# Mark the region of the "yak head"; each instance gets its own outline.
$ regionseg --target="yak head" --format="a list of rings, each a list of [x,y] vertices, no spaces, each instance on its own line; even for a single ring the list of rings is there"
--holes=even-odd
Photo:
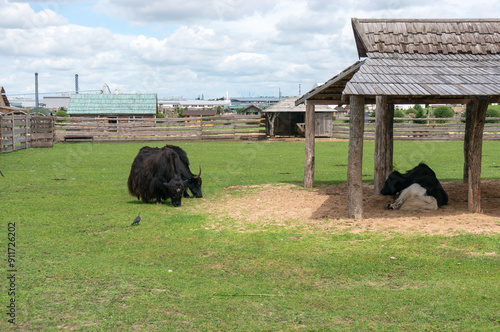
[[[381,190],[381,194],[384,195],[395,195],[399,192],[407,187],[406,183],[406,178],[400,172],[396,171],[393,171],[389,176],[385,182],[384,186]]]
[[[190,178],[186,180],[186,184],[192,193],[194,197],[198,198],[202,198],[203,197],[201,188],[202,184],[201,173],[201,166],[198,175],[194,175]]]
[[[177,207],[181,206],[181,202],[183,194],[186,189],[186,185],[184,181],[181,180],[180,176],[177,175],[172,178],[169,182],[164,182],[164,185],[166,189],[169,198],[170,196],[172,203],[173,207]]]

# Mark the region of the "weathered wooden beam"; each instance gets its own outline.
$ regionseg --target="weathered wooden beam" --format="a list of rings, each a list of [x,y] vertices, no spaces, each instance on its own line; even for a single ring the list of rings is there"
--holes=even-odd
[[[463,183],[468,183],[469,179],[469,158],[470,148],[472,140],[472,131],[473,111],[474,113],[473,107],[473,103],[469,102],[466,106],[466,120],[464,136],[464,160],[463,179]]]
[[[386,96],[378,96],[376,106],[376,116],[375,139],[375,156],[374,161],[375,165],[374,180],[374,193],[379,194],[384,185],[385,181],[392,171],[393,169],[393,152],[394,130],[394,124],[393,120],[394,116],[394,104],[389,104]]]
[[[312,188],[314,185],[314,179],[315,157],[315,106],[307,101],[305,103],[306,107],[305,124],[305,158],[304,181],[304,188]]]
[[[375,140],[374,163],[374,194],[379,195],[385,181],[386,153],[387,143],[386,139],[387,123],[385,122],[387,111],[387,96],[377,96],[376,100],[375,119]]]
[[[385,172],[386,172],[384,177],[385,179],[392,173],[393,169],[393,157],[394,135],[394,112],[395,108],[394,103],[387,104],[387,109],[386,116],[384,120],[386,127],[385,133],[386,137],[385,139],[386,143],[385,164]]]
[[[488,104],[488,97],[474,97],[471,107],[472,114],[470,126],[471,136],[468,157],[468,211],[474,213],[481,213],[481,202],[480,181],[481,169],[482,147],[482,143],[484,126]]]
[[[363,209],[362,206],[363,199],[362,184],[362,168],[363,146],[364,124],[364,114],[365,98],[362,96],[356,96],[354,95],[350,97],[350,122],[349,141],[348,164],[348,172],[347,176],[348,182],[348,218],[362,218]]]

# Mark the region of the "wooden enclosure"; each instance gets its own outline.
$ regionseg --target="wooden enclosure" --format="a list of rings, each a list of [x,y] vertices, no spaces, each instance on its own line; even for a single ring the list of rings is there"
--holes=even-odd
[[[32,147],[50,147],[53,145],[54,131],[54,118],[45,116],[34,116],[21,112],[12,112],[8,113],[0,114],[0,152],[2,153],[15,151]]]
[[[422,119],[414,118],[394,118],[393,127],[393,140],[464,140],[465,134],[465,118],[426,118]],[[500,139],[500,118],[486,118],[486,122],[484,126],[484,131],[483,140],[496,140]],[[349,139],[349,117],[336,117],[333,126],[333,133],[331,137],[341,139]],[[372,117],[365,117],[364,122],[364,139],[370,140],[374,140],[376,136],[376,119]]]
[[[172,140],[194,140],[217,139],[251,139],[255,140],[265,138],[265,128],[264,121],[260,115],[231,115],[227,116],[218,116],[185,118],[123,119],[111,121],[107,118],[87,118],[81,117],[57,118],[55,126],[55,135],[56,141],[139,141]]]

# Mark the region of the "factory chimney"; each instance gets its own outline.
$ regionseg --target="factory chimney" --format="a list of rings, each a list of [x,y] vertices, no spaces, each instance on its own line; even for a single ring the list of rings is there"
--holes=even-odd
[[[75,74],[75,91],[77,95],[79,92],[79,85],[78,78],[78,74]]]
[[[39,101],[38,86],[38,73],[35,73],[35,107],[36,109],[39,105]]]

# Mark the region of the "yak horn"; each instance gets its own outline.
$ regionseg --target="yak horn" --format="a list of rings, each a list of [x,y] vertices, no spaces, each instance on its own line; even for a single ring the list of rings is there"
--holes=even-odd
[[[201,174],[201,166],[199,166],[199,174],[194,178],[200,178]]]

